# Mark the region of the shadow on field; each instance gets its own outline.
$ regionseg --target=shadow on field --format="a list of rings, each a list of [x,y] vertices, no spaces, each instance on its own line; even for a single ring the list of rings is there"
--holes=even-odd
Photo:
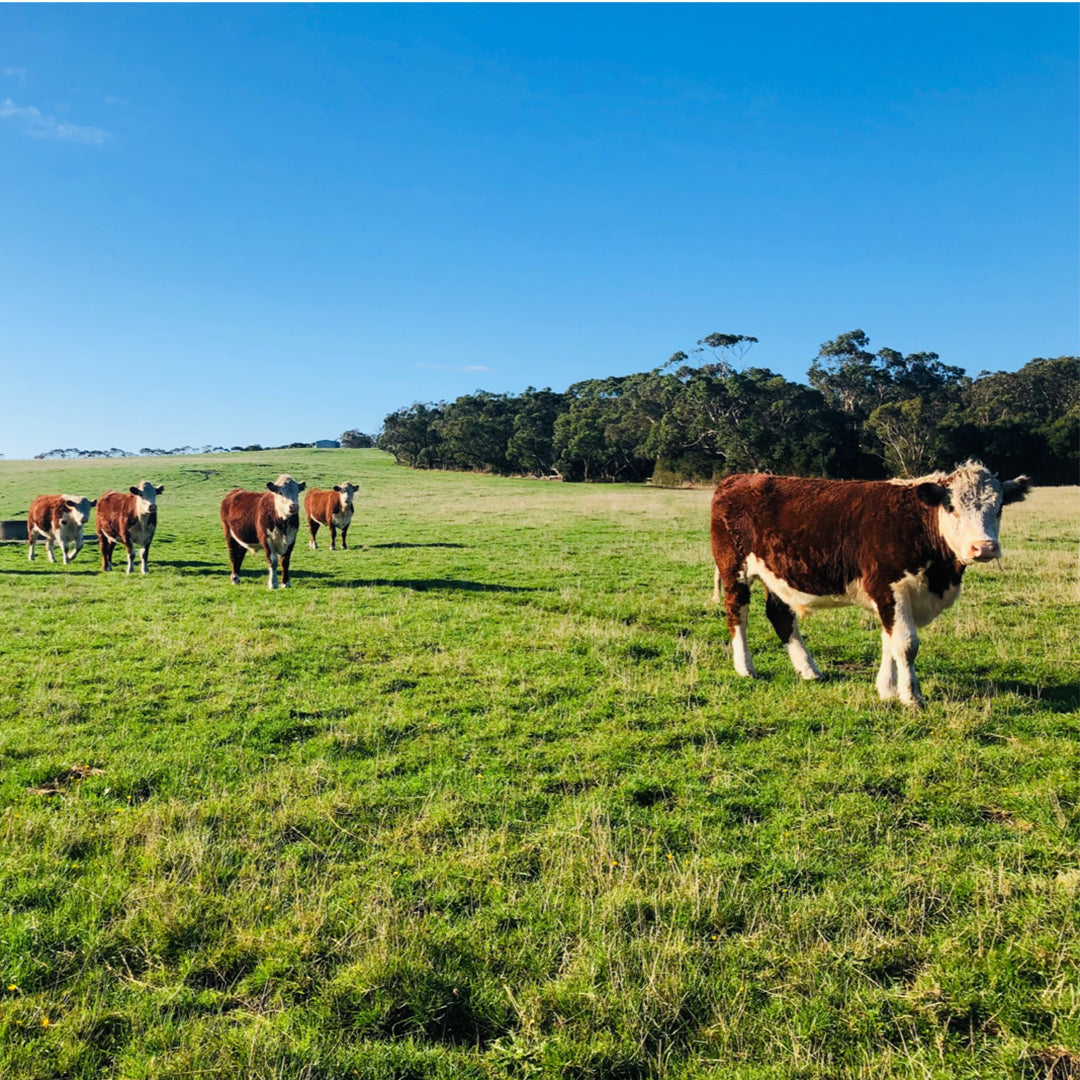
[[[41,569],[20,568],[16,569],[0,568],[0,575],[47,575],[50,570],[70,576],[85,576],[100,573],[98,564],[78,566],[45,563]]]
[[[447,542],[417,543],[399,542],[391,542],[387,543],[365,545],[365,547],[373,549],[401,549],[424,548],[451,548],[458,549],[467,547],[463,544]]]
[[[997,693],[1012,693],[1030,700],[1036,709],[1058,713],[1075,712],[1080,706],[1080,688],[1076,683],[1048,684],[1039,685],[1007,680],[992,682],[994,689]]]
[[[493,584],[457,579],[387,579],[382,578],[327,582],[329,588],[350,588],[391,587],[407,588],[416,591],[449,591],[496,592],[515,593],[543,591],[536,587]]]

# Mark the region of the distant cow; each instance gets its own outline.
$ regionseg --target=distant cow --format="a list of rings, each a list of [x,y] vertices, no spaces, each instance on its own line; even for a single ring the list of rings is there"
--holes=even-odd
[[[96,516],[102,571],[111,571],[113,554],[116,544],[123,544],[127,553],[126,574],[133,573],[135,548],[139,550],[141,574],[148,574],[148,553],[156,530],[157,518],[156,496],[164,492],[164,485],[156,486],[145,480],[137,487],[130,487],[128,494],[110,490],[99,498]]]
[[[921,696],[914,665],[919,643],[917,632],[956,600],[966,565],[1000,557],[998,534],[1002,506],[1023,499],[1030,486],[1026,475],[1000,484],[981,463],[970,461],[952,471],[906,481],[833,481],[760,475],[731,475],[718,484],[712,502],[711,532],[716,568],[716,600],[723,592],[736,672],[745,676],[756,675],[745,636],[751,583],[756,578],[766,587],[766,614],[802,678],[817,679],[821,674],[802,642],[796,617],[816,608],[856,605],[876,614],[882,626],[882,658],[875,685],[882,700],[897,697],[907,705],[920,704]]]
[[[340,529],[342,550],[347,549],[346,537],[353,515],[353,495],[359,488],[349,482],[341,485],[336,485],[330,490],[312,489],[305,494],[304,505],[310,532],[310,549],[317,549],[316,535],[320,525],[328,526],[331,538],[331,550],[336,549],[336,532]]]
[[[55,563],[52,547],[54,542],[59,545],[63,563],[67,564],[76,556],[83,546],[83,529],[96,502],[80,496],[58,494],[37,496],[29,507],[27,525],[29,548],[28,557],[31,562],[35,556],[35,540],[43,537],[49,562]],[[73,544],[75,548],[69,554],[69,548]]]
[[[278,585],[277,569],[280,558],[282,587],[289,587],[289,563],[296,540],[299,523],[299,494],[306,486],[283,473],[275,482],[268,482],[266,492],[252,492],[236,488],[227,494],[221,503],[221,519],[229,551],[232,584],[239,584],[241,566],[247,551],[264,550],[269,566],[268,588],[275,589]]]

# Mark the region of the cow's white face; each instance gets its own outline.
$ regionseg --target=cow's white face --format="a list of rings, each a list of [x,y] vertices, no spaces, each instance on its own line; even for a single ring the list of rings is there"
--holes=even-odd
[[[156,496],[164,491],[164,485],[155,487],[151,482],[143,480],[138,487],[133,486],[129,488],[130,493],[137,497],[136,514],[141,517],[149,513],[156,505]]]
[[[287,474],[283,474],[274,482],[268,482],[267,487],[275,496],[275,502],[279,516],[284,518],[299,514],[299,493],[307,487],[305,482],[297,482]]]
[[[938,521],[941,535],[958,560],[965,564],[988,561],[1001,557],[999,530],[1003,505],[1024,499],[1029,487],[1029,479],[1025,476],[1001,483],[980,463],[969,461],[938,481],[922,482],[916,490],[922,502],[938,507]]]
[[[342,512],[353,508],[353,495],[359,488],[350,482],[342,485],[335,485],[333,490],[339,493]]]
[[[92,508],[96,506],[97,500],[89,500],[84,497],[79,497],[63,495],[65,506],[61,518],[61,524],[76,526],[83,526],[88,521]]]

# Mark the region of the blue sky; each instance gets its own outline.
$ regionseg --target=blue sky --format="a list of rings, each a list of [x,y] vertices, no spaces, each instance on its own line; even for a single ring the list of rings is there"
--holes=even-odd
[[[4,370],[0,454],[23,458],[48,449],[275,443],[375,430],[394,408],[483,389],[509,392],[652,368],[713,330],[759,337],[746,361],[801,380],[820,343],[858,326],[876,347],[931,351],[974,374],[1077,351],[1078,9],[1074,4],[613,5],[0,5],[0,364]]]

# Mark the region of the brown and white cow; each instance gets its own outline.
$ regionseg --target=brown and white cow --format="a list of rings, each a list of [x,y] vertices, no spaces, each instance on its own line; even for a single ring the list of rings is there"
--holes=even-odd
[[[55,541],[59,546],[63,562],[66,566],[83,547],[83,528],[90,516],[91,509],[96,505],[96,500],[89,500],[84,497],[62,494],[37,496],[29,507],[27,524],[29,548],[28,557],[31,562],[35,556],[35,540],[43,537],[49,562],[55,563],[52,546]],[[69,552],[69,548],[72,544],[75,549]]]
[[[353,516],[353,495],[359,488],[351,483],[345,483],[326,490],[316,488],[309,490],[305,496],[304,505],[310,532],[309,548],[317,549],[316,535],[320,525],[328,526],[331,538],[331,550],[336,550],[336,532],[340,529],[342,550],[347,550],[346,536]]]
[[[138,487],[132,486],[127,493],[109,490],[98,499],[96,519],[102,571],[112,570],[112,558],[116,544],[123,544],[127,553],[126,574],[132,574],[134,567],[134,551],[139,550],[141,574],[148,574],[148,553],[156,530],[157,518],[156,496],[164,492],[164,485],[156,486],[144,479]]]
[[[274,482],[268,482],[266,492],[252,492],[237,488],[227,494],[221,503],[221,518],[230,557],[232,583],[239,584],[241,566],[247,551],[264,550],[269,566],[268,588],[275,589],[278,585],[277,569],[280,559],[282,587],[289,588],[289,564],[299,528],[299,493],[307,486],[302,482],[298,483],[289,475],[283,474]]]
[[[756,675],[745,637],[751,582],[759,579],[766,588],[766,613],[798,673],[806,680],[822,676],[802,642],[796,617],[816,608],[856,605],[876,614],[882,627],[882,658],[875,684],[880,697],[914,705],[922,702],[914,665],[919,643],[917,632],[957,599],[966,565],[997,559],[1001,553],[998,533],[1003,505],[1024,499],[1030,485],[1026,475],[1001,483],[979,462],[969,461],[950,472],[904,481],[837,481],[745,474],[729,476],[718,484],[712,500],[711,535],[716,568],[714,598],[719,601],[722,586],[736,672],[747,677]]]

